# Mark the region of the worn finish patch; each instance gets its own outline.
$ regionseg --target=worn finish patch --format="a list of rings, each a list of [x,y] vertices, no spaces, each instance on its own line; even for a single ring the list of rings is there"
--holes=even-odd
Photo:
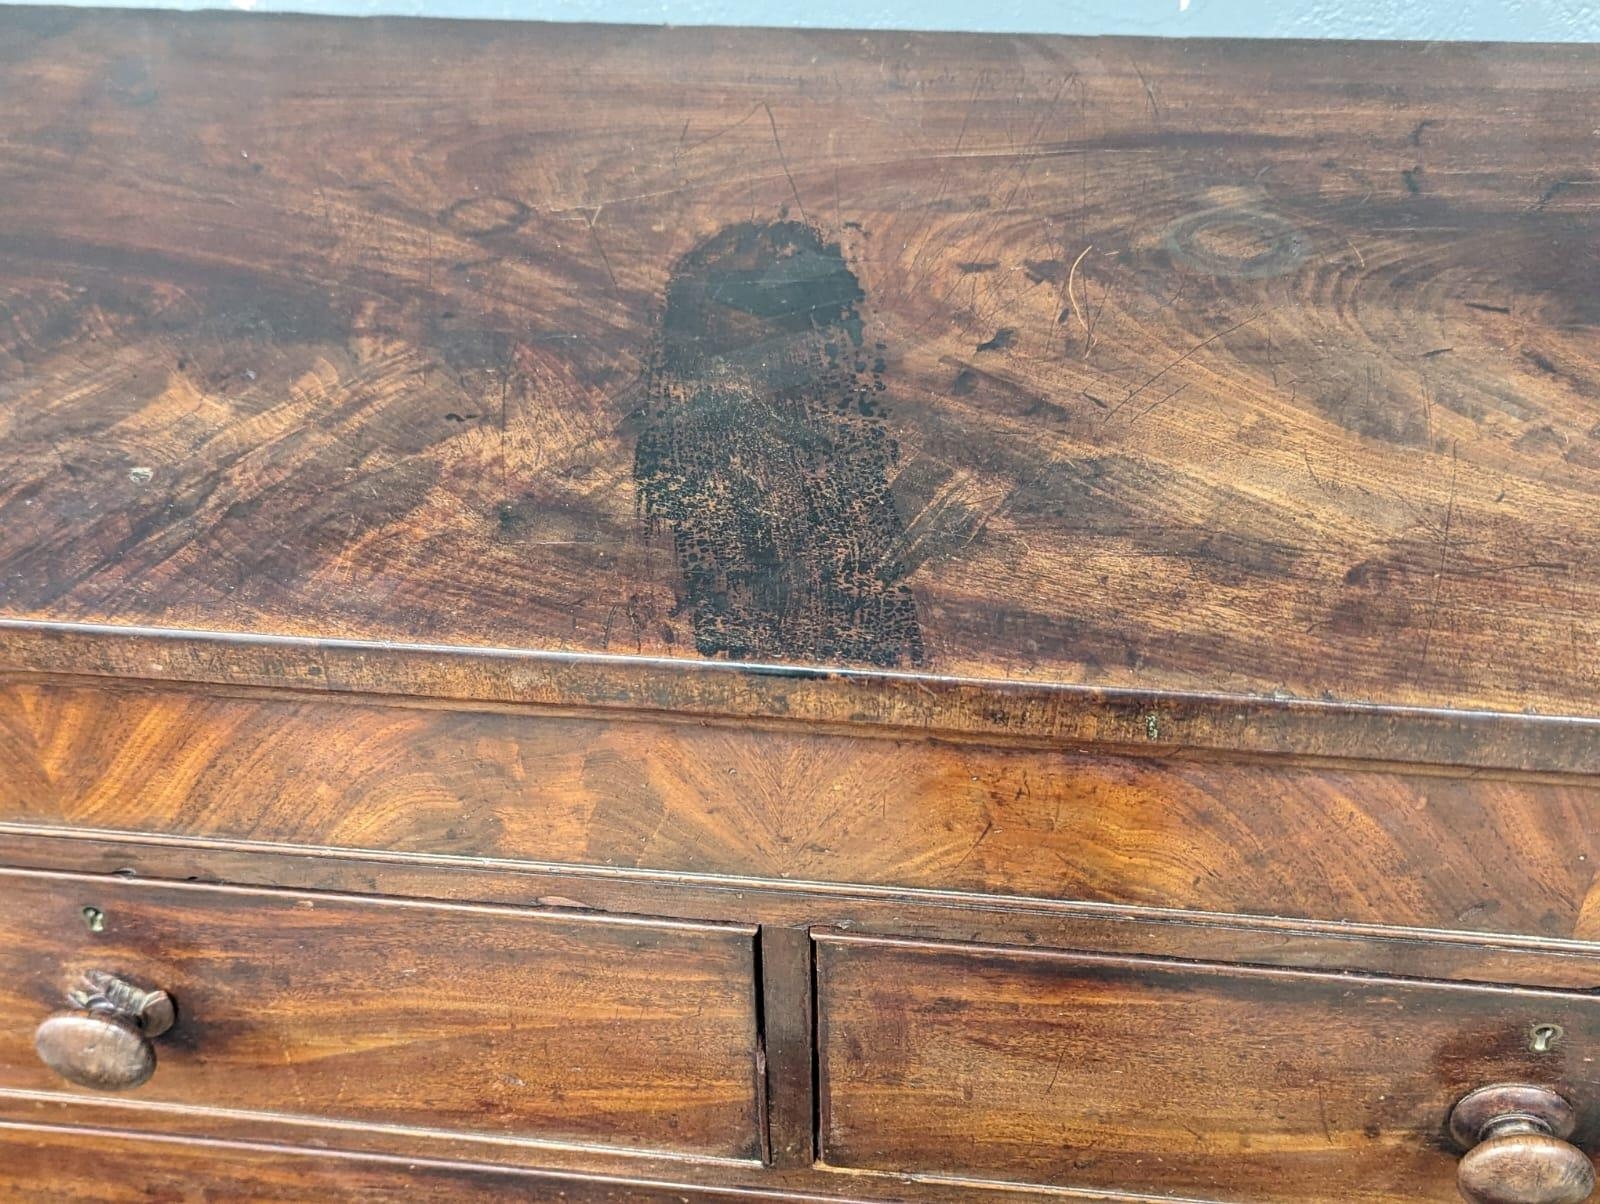
[[[1299,269],[1309,249],[1309,239],[1289,221],[1273,213],[1249,208],[1223,206],[1185,215],[1172,223],[1165,235],[1165,246],[1176,261],[1198,272],[1241,279],[1263,279],[1287,274]]]
[[[864,343],[861,286],[838,248],[804,222],[780,221],[729,226],[682,258],[671,277],[646,381],[645,423],[636,446],[635,471],[641,510],[651,528],[670,531],[681,575],[681,607],[691,615],[698,652],[738,659],[920,665],[924,651],[913,594],[903,582],[904,531],[888,485],[898,450],[882,413],[884,359]]]

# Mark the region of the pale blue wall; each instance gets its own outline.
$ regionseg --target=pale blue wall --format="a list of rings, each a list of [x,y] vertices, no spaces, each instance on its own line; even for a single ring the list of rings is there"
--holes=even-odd
[[[766,25],[1090,34],[1553,41],[1600,41],[1600,0],[904,0],[209,0],[121,0],[127,7],[228,8],[352,15],[392,14],[461,17],[645,23]],[[99,7],[119,0],[87,0]]]

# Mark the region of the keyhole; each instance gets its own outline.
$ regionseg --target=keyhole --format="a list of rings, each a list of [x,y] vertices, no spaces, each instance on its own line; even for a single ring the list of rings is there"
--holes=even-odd
[[[101,933],[104,929],[104,913],[97,907],[91,905],[82,907],[81,914],[84,922],[89,931],[93,933]]]
[[[1565,1034],[1561,1026],[1554,1024],[1539,1024],[1532,1028],[1530,1036],[1530,1051],[1537,1053],[1549,1053]]]

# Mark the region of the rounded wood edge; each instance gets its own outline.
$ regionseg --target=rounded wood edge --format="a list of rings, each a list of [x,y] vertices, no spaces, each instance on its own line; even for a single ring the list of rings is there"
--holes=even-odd
[[[459,703],[571,708],[598,713],[626,712],[832,726],[895,735],[978,738],[1001,744],[1083,745],[1149,755],[1191,751],[1561,774],[1600,774],[1600,716],[1554,716],[1265,697],[1158,692],[838,668],[814,668],[239,633],[123,627],[0,617],[0,672],[430,699]]]

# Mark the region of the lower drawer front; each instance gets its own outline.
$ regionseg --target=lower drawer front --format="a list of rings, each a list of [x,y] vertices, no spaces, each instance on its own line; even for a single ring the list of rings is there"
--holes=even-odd
[[[10,1204],[263,1204],[393,1204],[488,1204],[507,1201],[559,1201],[563,1204],[757,1204],[772,1198],[728,1191],[701,1194],[687,1188],[613,1182],[579,1175],[520,1172],[512,1169],[224,1143],[200,1142],[68,1129],[0,1124],[0,1199]]]
[[[1578,1108],[1573,1143],[1585,1148],[1600,1128],[1600,1000],[1582,995],[1328,974],[904,942],[828,934],[816,943],[822,1155],[833,1166],[1241,1202],[1460,1202],[1448,1119],[1455,1102],[1478,1087],[1513,1082],[1549,1087]]]
[[[0,871],[0,1090],[81,1092],[52,1073],[34,1053],[35,1026],[66,1006],[65,993],[84,972],[97,971],[168,992],[176,1001],[177,1022],[155,1042],[156,1073],[127,1097],[138,1103],[318,1117],[357,1126],[381,1124],[485,1133],[501,1139],[554,1139],[738,1158],[758,1157],[754,940],[750,929],[274,891],[140,883],[90,877]]]

